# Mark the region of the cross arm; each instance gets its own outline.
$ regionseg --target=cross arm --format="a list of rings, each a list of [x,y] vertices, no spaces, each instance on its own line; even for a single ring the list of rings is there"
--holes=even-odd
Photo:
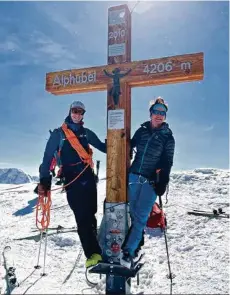
[[[203,53],[197,53],[193,54],[189,54],[145,60],[113,65],[107,65],[96,67],[77,69],[48,73],[46,75],[46,90],[51,93],[57,95],[85,92],[107,90],[107,84],[112,83],[111,78],[106,75],[105,72],[110,73],[116,68],[120,68],[120,75],[129,71],[131,72],[122,78],[124,82],[127,82],[131,87],[158,85],[172,83],[195,81],[203,79]]]

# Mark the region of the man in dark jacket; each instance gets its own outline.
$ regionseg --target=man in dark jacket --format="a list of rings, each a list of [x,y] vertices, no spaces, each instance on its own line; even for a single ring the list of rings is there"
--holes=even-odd
[[[168,108],[163,99],[159,98],[150,106],[150,121],[143,123],[139,129],[135,133],[131,141],[131,151],[135,146],[136,150],[135,158],[129,170],[129,189],[128,193],[129,199],[131,223],[132,223],[122,247],[123,251],[120,261],[121,264],[129,268],[133,266],[134,261],[139,258],[139,250],[143,243],[143,232],[153,205],[155,203],[157,195],[162,196],[166,190],[169,180],[170,173],[173,161],[175,142],[172,132],[169,128],[168,124],[164,122]],[[156,181],[156,170],[160,169],[159,181]]]
[[[101,250],[97,240],[97,223],[95,215],[97,211],[97,191],[93,168],[89,165],[91,157],[89,144],[93,146],[102,152],[106,153],[106,144],[101,142],[94,132],[89,129],[83,127],[83,118],[85,111],[85,107],[82,102],[76,101],[71,104],[69,114],[66,118],[64,123],[61,128],[55,129],[51,134],[46,146],[42,163],[39,169],[40,175],[40,183],[38,186],[38,194],[46,194],[51,187],[51,181],[50,166],[55,153],[59,151],[62,168],[62,175],[64,178],[64,184],[66,185],[67,201],[75,216],[79,236],[86,258],[86,268],[96,264],[102,259],[101,254]],[[87,156],[88,163],[86,163],[82,154]],[[84,171],[74,182],[73,180],[84,170]],[[67,185],[72,181],[71,185]]]

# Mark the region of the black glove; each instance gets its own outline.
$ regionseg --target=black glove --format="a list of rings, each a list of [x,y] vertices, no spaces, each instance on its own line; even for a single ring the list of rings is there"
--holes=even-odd
[[[40,184],[44,186],[43,187],[47,189],[48,190],[52,189],[51,188],[51,182],[52,178],[50,175],[49,177],[45,177],[40,179]]]
[[[38,185],[37,185],[34,190],[34,193],[37,194],[38,194]]]
[[[158,196],[160,196],[164,195],[165,192],[167,187],[167,183],[162,183],[158,182],[160,183],[155,184],[155,191]]]
[[[161,169],[159,173],[157,173],[157,175],[155,185],[155,191],[158,196],[162,196],[165,192],[168,184],[169,182],[169,173],[171,172],[164,169]]]
[[[38,184],[38,188],[37,190],[39,194],[43,194],[46,195],[47,193],[51,188],[51,182],[52,178],[51,176],[49,177],[45,177],[40,179],[40,183]]]

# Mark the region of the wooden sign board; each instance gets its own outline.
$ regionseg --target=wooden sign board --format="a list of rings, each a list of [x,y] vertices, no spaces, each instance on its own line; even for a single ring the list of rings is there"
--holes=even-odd
[[[115,68],[119,68],[121,72],[125,72],[131,69],[130,73],[121,80],[133,87],[144,86],[159,85],[169,83],[173,83],[195,81],[203,79],[203,53],[197,53],[193,54],[189,54],[153,59],[131,62],[123,64],[107,65],[96,67],[77,69],[67,70],[56,72],[47,73],[46,78],[46,90],[51,93],[57,95],[95,91],[107,90],[107,85],[111,83],[111,80],[105,75],[104,70],[111,73]]]

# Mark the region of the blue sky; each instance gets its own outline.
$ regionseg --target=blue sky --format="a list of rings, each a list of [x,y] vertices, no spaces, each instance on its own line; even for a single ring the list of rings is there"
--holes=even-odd
[[[107,19],[108,7],[126,3],[118,2],[0,2],[0,68],[1,72],[0,83],[0,131],[1,135],[0,154],[0,168],[9,167],[19,167],[32,174],[37,174],[38,167],[42,159],[45,145],[49,135],[49,130],[61,125],[73,100],[81,100],[86,104],[85,126],[92,129],[103,141],[106,136],[106,92],[102,92],[57,96],[45,92],[45,72],[107,64]],[[132,14],[132,61],[137,60],[200,52],[204,52],[204,81],[193,82],[132,89],[132,135],[142,122],[149,119],[148,106],[151,99],[158,96],[163,96],[169,105],[167,120],[173,131],[176,142],[176,147],[173,170],[192,169],[202,167],[228,168],[229,144],[229,91],[228,87],[229,75],[229,40],[229,2],[188,2],[161,2],[139,2]],[[102,160],[102,169],[104,169],[106,159],[105,155],[95,150],[95,159]],[[130,9],[134,8],[135,2],[128,2]]]

